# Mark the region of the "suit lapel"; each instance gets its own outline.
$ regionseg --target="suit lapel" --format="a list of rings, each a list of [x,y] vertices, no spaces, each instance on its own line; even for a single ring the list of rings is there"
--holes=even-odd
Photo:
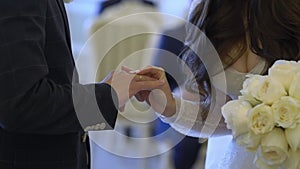
[[[57,3],[59,7],[64,20],[64,24],[66,32],[67,43],[68,43],[70,50],[71,48],[70,32],[69,27],[68,20],[64,4],[65,3],[61,0],[56,0]]]
[[[64,4],[63,0],[56,0],[57,3],[60,9],[64,22],[65,30],[66,34],[66,38],[69,48],[72,58],[73,65],[75,65],[75,62],[73,56],[71,44],[70,32],[68,20]]]

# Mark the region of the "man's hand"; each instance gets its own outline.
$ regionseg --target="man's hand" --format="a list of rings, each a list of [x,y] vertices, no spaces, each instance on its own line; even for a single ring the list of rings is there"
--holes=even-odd
[[[128,73],[122,70],[123,71],[117,71],[119,72],[114,71],[109,74],[100,82],[105,83],[106,83],[112,86],[116,92],[118,96],[119,105],[119,109],[122,111],[127,101],[133,96],[140,91],[150,91],[154,89],[159,88],[164,85],[165,81],[163,80],[152,78],[148,76],[133,74],[135,73]]]
[[[146,77],[153,79],[164,81],[165,83],[162,85],[152,89],[151,91],[149,90],[143,90],[139,92],[135,95],[138,100],[142,101],[146,100],[149,105],[157,112],[162,114],[166,116],[172,116],[176,111],[176,105],[175,100],[172,95],[171,90],[166,78],[164,69],[157,67],[153,66],[149,66],[141,70],[134,71],[129,68],[123,67],[122,69],[127,72],[129,73],[133,73],[143,77],[142,80],[147,79]]]

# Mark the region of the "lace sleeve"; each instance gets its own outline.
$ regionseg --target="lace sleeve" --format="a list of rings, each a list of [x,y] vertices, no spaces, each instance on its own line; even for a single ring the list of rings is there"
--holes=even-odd
[[[179,132],[185,135],[201,138],[207,138],[213,136],[217,136],[221,135],[230,134],[230,131],[227,129],[221,114],[220,106],[215,106],[208,114],[206,119],[203,119],[201,105],[197,102],[186,100],[177,96],[174,96],[176,101],[176,113],[171,117],[166,117],[159,114],[160,119],[165,123],[169,123],[171,127],[172,127]]]

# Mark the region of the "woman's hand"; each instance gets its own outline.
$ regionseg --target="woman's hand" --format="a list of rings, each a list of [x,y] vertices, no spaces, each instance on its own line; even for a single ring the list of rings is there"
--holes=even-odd
[[[120,110],[123,111],[125,105],[129,99],[140,91],[147,91],[162,87],[163,86],[165,82],[163,80],[159,79],[152,78],[148,76],[140,75],[129,73],[125,71],[114,71],[110,73],[100,82],[105,83],[106,83],[112,86],[116,92],[118,97],[119,107]]]
[[[176,112],[176,102],[172,95],[170,87],[167,81],[167,79],[165,75],[165,71],[161,68],[153,66],[149,66],[141,70],[135,71],[130,70],[129,68],[123,67],[123,71],[124,70],[130,73],[135,73],[140,76],[140,74],[143,78],[142,79],[143,81],[145,76],[146,77],[166,82],[164,84],[150,91],[151,90],[145,90],[141,91],[136,94],[136,98],[140,101],[142,101],[146,100],[149,105],[157,112],[163,115],[168,117],[174,115]]]

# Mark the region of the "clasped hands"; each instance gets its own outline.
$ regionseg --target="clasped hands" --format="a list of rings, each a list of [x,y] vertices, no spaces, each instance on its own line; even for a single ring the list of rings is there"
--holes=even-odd
[[[175,100],[172,95],[171,90],[166,78],[165,72],[162,68],[153,66],[148,66],[141,70],[134,70],[130,68],[123,66],[121,71],[114,71],[109,74],[102,82],[106,83],[112,86],[116,92],[118,96],[119,108],[122,112],[126,103],[131,97],[136,96],[137,100],[142,102],[145,101],[158,113],[162,114],[165,116],[171,116],[175,113],[176,109],[176,105]]]

